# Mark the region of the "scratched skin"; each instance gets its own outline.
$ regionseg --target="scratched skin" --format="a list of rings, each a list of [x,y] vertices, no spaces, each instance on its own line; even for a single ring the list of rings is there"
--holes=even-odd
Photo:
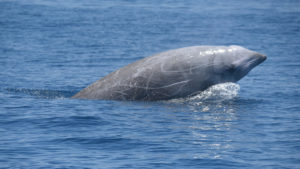
[[[250,70],[265,60],[266,56],[239,46],[194,46],[171,50],[147,57],[143,59],[128,65],[108,75],[92,84],[75,95],[73,98],[88,99],[119,100],[146,100],[150,101],[157,100],[164,100],[182,97],[191,96],[202,91],[215,84],[227,82],[236,82],[246,75]]]

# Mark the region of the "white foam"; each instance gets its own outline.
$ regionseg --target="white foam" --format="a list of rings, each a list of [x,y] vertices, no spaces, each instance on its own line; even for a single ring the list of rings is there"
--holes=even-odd
[[[234,83],[221,83],[223,84],[219,84],[212,86],[206,90],[201,92],[198,94],[194,96],[180,99],[173,99],[168,102],[172,102],[179,103],[188,102],[192,104],[195,105],[203,106],[203,102],[211,101],[216,102],[220,102],[228,100],[231,100],[237,97],[240,89],[240,87],[238,84]],[[203,111],[208,111],[209,109],[209,107],[203,107]]]
[[[206,90],[194,96],[189,98],[189,100],[193,101],[194,100],[209,100],[214,99],[229,100],[234,98],[237,97],[240,89],[240,87],[238,84],[234,83],[221,83],[223,84],[219,84],[212,86]]]

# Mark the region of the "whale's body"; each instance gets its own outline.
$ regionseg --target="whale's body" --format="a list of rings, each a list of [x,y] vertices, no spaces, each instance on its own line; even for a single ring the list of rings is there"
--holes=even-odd
[[[171,50],[147,57],[126,66],[110,74],[99,80],[77,93],[73,98],[88,99],[119,100],[163,100],[189,96],[204,90],[213,85],[226,82],[236,82],[246,75],[251,69],[265,60],[266,56],[239,46],[194,46]]]

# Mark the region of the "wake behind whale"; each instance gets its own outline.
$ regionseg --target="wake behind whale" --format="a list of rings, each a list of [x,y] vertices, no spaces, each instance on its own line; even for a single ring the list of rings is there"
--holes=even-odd
[[[143,100],[147,101],[158,100],[166,100],[185,97],[194,95],[216,84],[231,82],[236,82],[246,75],[250,70],[265,60],[266,56],[239,46],[195,46],[172,50],[160,53],[140,60],[111,73],[82,90],[71,98],[88,99],[117,100]]]
[[[236,98],[238,95],[240,88],[239,84],[233,83],[224,83],[220,84],[214,85],[205,90],[198,93],[190,97],[179,98],[175,99],[168,100],[165,102],[170,103],[188,103],[191,105],[199,105],[205,102],[211,102],[216,103],[224,101],[228,101]],[[76,92],[73,90],[63,90],[37,89],[15,88],[3,88],[5,89],[0,89],[0,91],[15,95],[24,95],[31,96],[35,98],[48,99],[67,99],[72,97]]]
[[[5,90],[3,91],[14,94],[18,94],[24,95],[33,96],[37,98],[48,99],[62,99],[69,98],[74,95],[75,92],[74,91],[64,90],[58,90],[40,89],[35,89],[17,88],[6,88],[1,90]]]

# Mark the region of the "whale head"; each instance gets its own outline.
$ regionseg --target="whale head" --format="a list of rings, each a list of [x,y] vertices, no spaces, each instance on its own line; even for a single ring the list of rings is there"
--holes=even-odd
[[[223,53],[215,56],[213,63],[213,67],[214,73],[216,73],[218,77],[218,82],[216,83],[227,82],[235,82],[239,80],[245,76],[246,75],[255,67],[261,63],[265,60],[266,60],[267,56],[245,48],[238,46],[233,45],[233,46],[226,47],[228,48]]]

